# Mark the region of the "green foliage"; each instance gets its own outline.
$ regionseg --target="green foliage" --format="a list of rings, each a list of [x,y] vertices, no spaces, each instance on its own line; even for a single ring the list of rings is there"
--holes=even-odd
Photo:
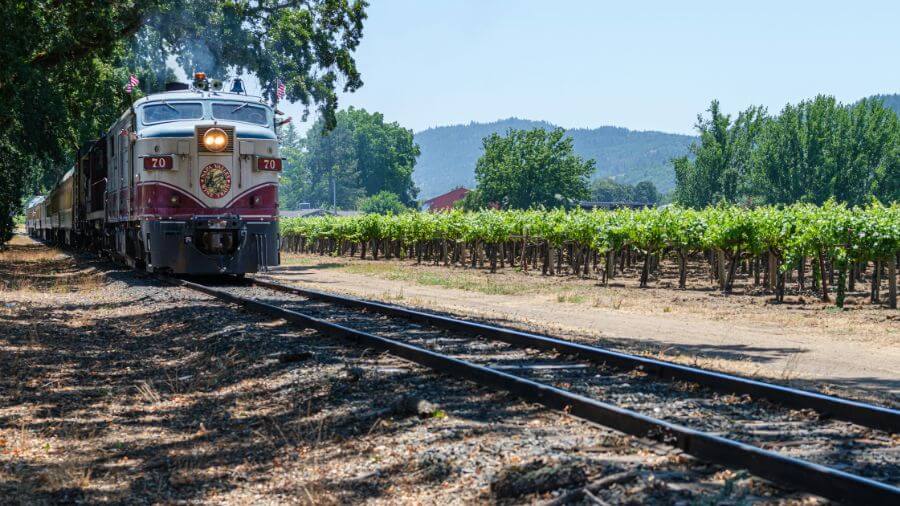
[[[633,192],[633,200],[636,202],[650,204],[655,204],[659,202],[661,196],[652,182],[648,181],[641,181],[635,185]]]
[[[865,99],[851,106],[844,106],[831,97],[819,96],[814,99],[787,106],[776,116],[769,116],[763,108],[753,107],[741,113],[735,121],[720,112],[718,102],[712,101],[709,118],[700,117],[697,127],[700,132],[700,142],[691,147],[695,160],[682,157],[674,160],[677,186],[675,200],[683,205],[701,207],[719,202],[780,203],[808,202],[821,205],[832,199],[852,205],[864,205],[873,195],[884,203],[900,200],[900,118],[877,99]]]
[[[374,195],[361,199],[358,203],[357,209],[363,213],[372,214],[399,214],[409,210],[396,194],[385,191],[381,191]]]
[[[575,153],[585,159],[596,160],[596,172],[591,176],[600,179],[613,177],[618,181],[628,184],[649,180],[664,193],[673,189],[674,181],[670,159],[686,154],[694,137],[653,131],[636,131],[609,126],[592,129],[569,129],[565,134],[572,139]],[[424,196],[434,196],[459,186],[473,187],[475,183],[474,168],[482,152],[482,139],[495,133],[502,134],[510,129],[527,130],[538,128],[550,131],[558,127],[546,122],[511,118],[488,123],[474,123],[432,128],[416,133],[415,140],[422,150],[414,177]]]
[[[466,212],[459,210],[443,213],[411,212],[395,215],[366,215],[342,217],[289,218],[281,222],[283,236],[345,240],[391,239],[407,244],[418,241],[447,240],[451,242],[478,241],[489,244],[507,242],[525,236],[534,241],[546,240],[555,247],[569,243],[588,247],[601,252],[629,246],[648,253],[656,253],[668,249],[687,251],[722,250],[732,258],[747,253],[759,255],[771,250],[789,264],[805,256],[825,254],[832,258],[859,261],[883,259],[900,253],[900,204],[885,206],[875,203],[862,207],[853,207],[829,202],[824,205],[798,204],[782,208],[766,206],[751,209],[735,206],[720,206],[697,210],[676,207],[605,211],[523,210]]]
[[[475,171],[478,188],[485,202],[494,203],[503,208],[522,209],[540,206],[550,208],[563,206],[567,207],[588,196],[588,179],[595,169],[593,160],[585,161],[573,153],[572,139],[566,137],[562,128],[550,132],[540,129],[528,130],[509,130],[505,136],[494,134],[484,139],[484,153],[477,163]]]
[[[308,195],[308,187],[310,179],[306,159],[306,155],[303,149],[304,141],[297,132],[292,122],[283,131],[281,139],[281,153],[283,160],[283,167],[282,176],[279,182],[279,208],[290,210],[299,209],[301,203],[306,202],[304,198]]]
[[[353,91],[362,84],[352,54],[360,40],[366,5],[363,1],[304,0],[287,3],[275,0],[221,2],[214,0],[145,0],[138,2],[96,2],[74,0],[63,2],[14,2],[6,7],[0,26],[4,35],[0,53],[0,243],[8,239],[12,213],[19,211],[22,195],[44,192],[64,172],[75,151],[115,121],[131,100],[122,90],[129,74],[136,73],[142,84],[136,95],[157,91],[173,73],[165,64],[172,54],[185,70],[204,70],[211,76],[224,79],[229,71],[256,73],[267,95],[273,94],[276,76],[286,82],[288,99],[319,108],[326,124],[333,124],[339,78],[343,83],[342,91]]]
[[[629,202],[633,200],[634,196],[634,187],[626,184],[620,184],[609,178],[602,178],[593,181],[590,188],[591,200],[599,202]]]
[[[466,194],[464,198],[454,203],[454,208],[469,211],[475,211],[484,209],[488,207],[486,202],[484,200],[482,192],[477,189],[475,189]]]
[[[353,207],[360,198],[384,191],[397,195],[403,204],[408,206],[414,202],[417,192],[411,177],[419,151],[418,147],[413,141],[412,131],[401,127],[397,122],[385,123],[382,113],[369,113],[365,109],[351,108],[337,112],[335,129],[328,131],[323,121],[317,121],[311,128],[307,138],[303,141],[306,151],[301,162],[305,167],[297,178],[307,178],[305,183],[294,189],[289,187],[288,192],[295,192],[288,199],[309,201],[318,205],[335,205],[340,208]]]
[[[598,202],[636,202],[650,204],[657,204],[661,197],[654,184],[649,181],[642,181],[633,186],[626,184],[620,184],[609,178],[604,178],[593,181],[590,188],[591,200]]]
[[[884,95],[875,95],[868,98],[881,101],[886,108],[893,110],[896,114],[900,115],[900,94],[886,94]]]

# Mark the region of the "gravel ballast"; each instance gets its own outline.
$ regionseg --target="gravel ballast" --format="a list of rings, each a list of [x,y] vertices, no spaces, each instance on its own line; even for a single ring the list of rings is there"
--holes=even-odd
[[[398,359],[351,346],[340,340],[245,312],[192,291],[168,286],[144,275],[91,259],[47,253],[46,248],[21,244],[15,256],[0,255],[0,275],[11,282],[0,288],[0,491],[5,503],[315,503],[453,504],[472,503],[539,503],[565,497],[587,503],[594,497],[611,504],[756,502],[809,504],[823,501],[775,487],[742,473],[699,462],[680,453],[434,373]]]

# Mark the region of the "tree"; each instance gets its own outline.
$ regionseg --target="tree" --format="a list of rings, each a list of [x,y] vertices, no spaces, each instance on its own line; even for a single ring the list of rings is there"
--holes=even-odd
[[[589,196],[588,179],[594,170],[594,161],[582,159],[574,154],[572,140],[566,137],[562,128],[549,131],[537,129],[527,131],[510,129],[504,137],[494,133],[483,140],[484,153],[478,161],[475,170],[477,185],[484,202],[495,203],[503,208],[516,208],[521,209],[539,206],[552,207],[568,207]]]
[[[721,112],[719,102],[714,99],[708,109],[709,119],[699,115],[696,127],[700,134],[700,142],[692,144],[690,149],[694,157],[693,161],[686,156],[673,159],[676,179],[675,199],[680,204],[692,207],[704,207],[720,201],[735,202],[742,193],[752,162],[751,156],[755,140],[767,118],[765,109],[760,107],[752,107],[741,113],[733,123],[730,116]]]
[[[633,199],[635,202],[654,205],[659,201],[660,195],[653,183],[649,181],[641,181],[634,186],[633,193]]]
[[[591,199],[598,202],[629,202],[635,199],[633,193],[634,189],[631,185],[616,183],[612,178],[601,178],[592,182],[591,187]]]
[[[598,202],[635,202],[654,205],[658,203],[661,197],[654,184],[649,181],[642,181],[633,186],[626,184],[620,184],[609,178],[595,180],[591,185],[591,199]]]
[[[146,0],[138,2],[96,2],[73,0],[65,2],[17,3],[6,8],[0,24],[5,39],[0,49],[0,244],[9,237],[10,224],[5,217],[18,210],[23,193],[45,191],[70,165],[74,150],[106,128],[123,112],[130,99],[121,89],[131,72],[140,77],[142,92],[156,91],[173,73],[165,65],[171,55],[189,72],[196,65],[217,78],[225,78],[230,70],[237,73],[250,72],[258,76],[266,94],[272,97],[277,77],[287,84],[287,99],[318,108],[327,125],[333,124],[340,79],[346,92],[358,89],[362,82],[352,55],[361,39],[366,3],[360,0],[339,1],[319,0],[235,2],[168,0]]]
[[[292,122],[285,128],[281,141],[281,154],[284,160],[282,176],[279,185],[279,205],[281,209],[294,210],[299,208],[300,203],[305,202],[304,198],[308,193],[310,181],[306,159],[306,155],[303,148],[304,142],[297,132]]]
[[[477,189],[469,191],[461,200],[456,201],[453,205],[453,209],[461,209],[467,211],[477,211],[485,209],[489,206],[484,201],[482,193]]]
[[[720,112],[717,101],[711,104],[709,119],[700,118],[698,125],[701,134],[700,143],[692,146],[693,161],[685,157],[674,160],[676,179],[675,201],[686,206],[702,207],[719,201],[780,204],[803,202],[822,204],[831,199],[852,205],[862,205],[874,196],[886,203],[900,200],[900,119],[877,99],[864,99],[851,106],[842,105],[832,97],[821,95],[795,105],[787,104],[777,116],[770,117],[762,107],[752,107],[741,113],[734,122]]]
[[[396,194],[386,191],[382,191],[376,194],[359,200],[357,208],[360,212],[368,214],[399,214],[405,211],[409,210]]]
[[[330,205],[335,203],[339,207],[351,207],[363,196],[376,194],[382,191],[393,193],[406,205],[412,205],[418,192],[411,178],[416,158],[419,154],[419,148],[413,141],[412,131],[404,128],[395,122],[386,124],[382,114],[351,107],[337,113],[335,129],[328,131],[323,121],[317,121],[310,130],[305,143],[307,149],[306,164],[310,182],[307,197],[310,201]]]

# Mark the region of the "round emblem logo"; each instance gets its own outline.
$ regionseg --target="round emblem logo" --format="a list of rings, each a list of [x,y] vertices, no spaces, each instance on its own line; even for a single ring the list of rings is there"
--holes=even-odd
[[[216,199],[224,197],[230,190],[231,186],[231,175],[228,169],[219,163],[211,163],[203,168],[200,174],[200,185],[201,189],[205,195],[211,198]]]

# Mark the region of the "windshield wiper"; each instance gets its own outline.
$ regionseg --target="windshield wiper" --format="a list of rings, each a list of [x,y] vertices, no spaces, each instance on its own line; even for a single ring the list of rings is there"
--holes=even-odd
[[[244,103],[244,104],[238,106],[231,111],[231,113],[234,113],[248,105],[248,103]]]
[[[178,109],[177,109],[173,106],[165,101],[161,101],[162,104],[168,107],[173,110],[173,111],[178,112]]]

